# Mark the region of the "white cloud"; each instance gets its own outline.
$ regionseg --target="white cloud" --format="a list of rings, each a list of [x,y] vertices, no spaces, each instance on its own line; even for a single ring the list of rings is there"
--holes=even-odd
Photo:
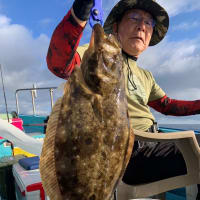
[[[54,21],[50,18],[45,18],[39,21],[39,22],[41,26],[47,26],[53,22]]]
[[[166,116],[161,114],[157,112],[158,113],[154,113],[155,118],[156,116],[156,121],[157,121],[159,125],[164,124],[186,124],[184,125],[191,124],[199,124],[200,117],[199,115],[191,116],[176,117],[174,116]],[[192,130],[195,128],[193,127],[192,126],[190,130]],[[177,128],[175,125],[174,128]],[[185,126],[185,128],[187,127],[189,126]],[[199,126],[198,129],[199,131]],[[184,127],[183,128],[184,130]]]
[[[177,15],[181,13],[194,11],[199,10],[200,10],[200,1],[198,0],[157,0],[157,1],[160,5],[164,7],[170,16],[170,17],[173,16]],[[102,5],[103,3],[104,9],[104,16],[107,17],[107,15],[111,9],[119,0],[103,0]]]
[[[43,34],[35,38],[30,30],[19,24],[12,24],[12,20],[6,16],[0,14],[0,63],[4,68],[4,73],[6,92],[8,102],[9,110],[15,110],[15,100],[14,93],[17,88],[31,87],[36,82],[38,87],[53,86],[57,86],[63,81],[49,72],[46,65],[46,55],[49,44],[49,37]],[[200,56],[199,52],[200,42],[200,38],[198,38],[177,42],[169,42],[167,38],[155,47],[151,47],[140,57],[139,64],[153,72],[158,83],[170,97],[181,99],[200,99],[200,87],[199,82],[200,66]],[[186,12],[200,9],[200,1],[194,0],[158,0],[164,6],[171,16],[174,16],[182,12]],[[41,97],[41,101],[38,97],[37,102],[43,102],[36,108],[39,108],[43,114],[47,111],[42,109],[50,104],[45,102],[49,101],[49,100],[49,93]],[[26,103],[28,98],[31,106],[30,94],[19,96],[25,111],[32,113],[32,111]],[[117,0],[113,1],[104,1],[102,5],[106,5],[104,11],[104,20],[113,5],[118,2]],[[169,118],[163,117],[162,122],[170,120],[180,122],[183,118]],[[179,30],[187,29],[188,25],[183,23],[176,27]],[[43,25],[51,22],[51,19],[46,18],[40,21]],[[198,22],[194,22],[189,26],[196,27]],[[86,33],[91,32],[91,28],[89,26],[85,32]],[[0,93],[0,101],[4,102],[2,93]],[[86,34],[85,36],[89,42],[90,34]],[[0,105],[0,111],[5,108]],[[187,118],[188,121],[193,119]],[[56,94],[57,98],[60,94]]]
[[[149,47],[143,54],[143,56],[141,56],[141,60],[138,62],[143,65],[148,66],[148,68],[156,74],[163,74],[167,73],[169,74],[182,72],[188,72],[193,70],[199,68],[200,58],[199,50],[200,42],[200,37],[199,39],[197,38],[189,40],[182,40],[178,42],[171,42],[167,40],[167,38],[155,47]]]
[[[200,22],[199,21],[196,21],[192,22],[187,22],[189,23],[184,22],[177,25],[171,28],[173,29],[170,30],[175,31],[183,31],[190,30],[195,28],[199,28],[200,26]]]
[[[200,10],[200,1],[196,0],[167,0],[169,1],[163,0],[158,0],[158,3],[164,7],[170,16],[174,16],[179,14],[181,13],[195,11]]]
[[[47,35],[42,34],[38,37],[34,38],[32,32],[25,27],[21,25],[17,24],[12,24],[10,19],[6,16],[1,15],[0,18],[0,63],[3,67],[4,80],[9,110],[16,110],[15,105],[15,90],[21,88],[30,88],[36,82],[39,87],[58,86],[61,81],[49,72],[46,65],[46,55],[49,44],[49,39]],[[0,98],[2,102],[4,102],[2,92]],[[31,102],[31,99],[28,101]]]
[[[9,25],[11,21],[12,20],[7,17],[3,15],[0,15],[0,27]]]
[[[178,96],[178,98],[182,99],[182,100],[186,99],[187,100],[195,100],[200,99],[200,88],[197,82],[196,87],[197,88],[187,88],[184,90],[179,91]],[[175,92],[173,96],[176,97],[177,94]],[[187,98],[186,96],[187,93]]]
[[[170,42],[167,38],[155,47],[149,47],[141,56],[139,60],[139,65],[151,71],[153,74],[157,82],[170,98],[182,100],[193,100],[200,99],[200,86],[199,82],[200,66],[200,37],[189,40],[184,40],[177,42]],[[183,123],[194,123],[198,124],[198,121],[200,118],[198,115],[186,117],[181,117],[165,116],[154,112],[156,118],[159,123],[174,123],[178,124]]]

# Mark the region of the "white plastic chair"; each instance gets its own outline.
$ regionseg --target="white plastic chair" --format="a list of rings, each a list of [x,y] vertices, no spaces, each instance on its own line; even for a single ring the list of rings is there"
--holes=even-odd
[[[200,184],[200,149],[194,133],[194,131],[187,131],[168,133],[150,133],[134,130],[135,140],[143,141],[156,142],[165,142],[169,141],[175,143],[181,152],[183,156],[186,163],[187,169],[187,174],[170,178],[165,179],[145,184],[137,185],[127,185],[121,181],[117,188],[117,194],[118,200],[127,200],[131,199],[148,197],[169,191],[175,189],[183,187],[194,184]]]

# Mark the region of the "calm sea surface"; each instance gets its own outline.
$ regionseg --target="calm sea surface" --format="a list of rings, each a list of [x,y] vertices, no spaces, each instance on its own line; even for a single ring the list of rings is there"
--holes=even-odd
[[[159,124],[159,127],[164,127],[169,128],[180,129],[189,130],[193,130],[200,131],[200,124]]]
[[[159,124],[159,127],[168,128],[178,129],[185,130],[190,130],[199,131],[200,133],[200,124]],[[30,133],[37,132],[43,133],[44,131],[44,127],[42,126],[30,126],[26,127],[26,125],[24,128],[26,133]]]

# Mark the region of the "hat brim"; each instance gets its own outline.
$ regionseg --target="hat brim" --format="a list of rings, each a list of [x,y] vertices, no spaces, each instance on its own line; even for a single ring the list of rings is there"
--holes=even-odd
[[[121,18],[127,10],[134,9],[141,9],[151,14],[155,21],[156,22],[150,42],[149,46],[152,46],[158,44],[165,36],[168,30],[169,24],[169,17],[167,13],[163,7],[162,7],[157,3],[153,0],[121,0],[113,7],[104,24],[104,29],[107,34],[109,34],[113,32],[113,24],[118,21],[119,17]]]

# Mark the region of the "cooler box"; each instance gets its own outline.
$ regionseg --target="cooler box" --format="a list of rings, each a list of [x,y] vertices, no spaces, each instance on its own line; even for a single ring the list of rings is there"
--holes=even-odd
[[[19,200],[45,200],[49,199],[45,196],[44,190],[42,186],[39,169],[31,170],[26,170],[18,163],[13,165],[13,174],[15,181],[16,195],[16,199]]]

